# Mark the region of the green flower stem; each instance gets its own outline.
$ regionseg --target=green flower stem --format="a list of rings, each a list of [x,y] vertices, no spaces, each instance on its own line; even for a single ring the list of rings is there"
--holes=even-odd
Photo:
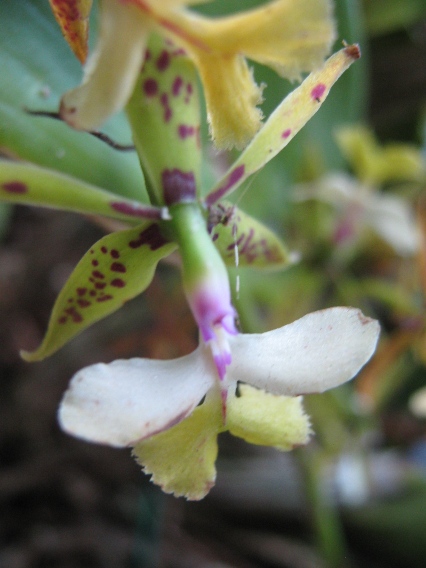
[[[171,240],[177,242],[181,253],[183,268],[183,276],[185,288],[193,289],[200,280],[212,278],[216,280],[222,278],[228,281],[228,275],[223,261],[207,232],[206,221],[198,204],[194,203],[181,203],[170,207],[170,213],[172,220],[166,224],[171,230]]]
[[[322,557],[326,564],[327,568],[344,568],[347,564],[345,561],[347,549],[343,530],[336,505],[331,501],[329,497],[324,491],[324,486],[325,468],[327,456],[325,456],[321,450],[315,453],[299,450],[298,455],[303,469],[306,493],[311,513],[311,520],[318,548]]]

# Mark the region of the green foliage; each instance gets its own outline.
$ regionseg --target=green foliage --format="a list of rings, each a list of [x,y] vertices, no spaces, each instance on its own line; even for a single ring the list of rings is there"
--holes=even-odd
[[[94,245],[79,262],[56,300],[44,340],[37,350],[31,353],[23,353],[23,357],[29,361],[38,361],[52,354],[72,338],[92,324],[117,310],[127,301],[144,291],[152,280],[158,261],[171,253],[177,246],[173,243],[169,243],[162,237],[156,224],[146,223],[133,229],[114,233],[103,238]]]
[[[80,82],[82,73],[80,65],[67,46],[51,12],[47,1],[27,0],[18,4],[8,1],[2,3],[0,23],[0,66],[2,70],[0,89],[0,150],[10,155],[78,177],[89,183],[109,189],[128,197],[143,199],[145,195],[144,184],[136,154],[118,152],[86,133],[73,131],[68,126],[50,118],[29,116],[24,109],[35,110],[58,111],[60,96],[67,90]],[[131,143],[131,134],[123,115],[112,120],[106,130],[113,140],[125,144]]]

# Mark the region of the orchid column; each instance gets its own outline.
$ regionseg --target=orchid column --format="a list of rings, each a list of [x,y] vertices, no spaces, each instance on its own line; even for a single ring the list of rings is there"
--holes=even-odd
[[[231,354],[227,340],[227,334],[235,335],[237,331],[234,323],[235,311],[231,304],[230,287],[226,268],[207,231],[206,219],[200,207],[201,172],[200,115],[197,81],[194,67],[182,49],[178,49],[172,44],[157,37],[152,39],[143,68],[127,110],[136,146],[147,180],[147,185],[152,203],[168,207],[171,219],[162,225],[166,235],[178,244],[182,262],[183,283],[188,302],[200,330],[202,340],[211,347],[219,379],[224,380],[227,366],[231,361]],[[227,390],[223,387],[223,399],[225,404]]]

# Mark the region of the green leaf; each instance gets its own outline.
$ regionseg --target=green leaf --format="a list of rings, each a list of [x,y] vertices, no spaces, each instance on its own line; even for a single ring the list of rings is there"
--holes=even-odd
[[[177,246],[165,240],[161,234],[158,225],[154,223],[146,223],[135,228],[107,235],[95,244],[84,256],[76,267],[56,300],[44,340],[36,351],[22,353],[23,358],[28,361],[38,361],[55,352],[73,337],[92,324],[120,308],[122,304],[144,291],[152,280],[158,261],[172,252]]]
[[[217,206],[211,208],[209,221],[215,225],[211,231],[211,237],[226,264],[230,266],[248,266],[267,269],[281,269],[290,264],[291,260],[289,252],[284,244],[276,234],[264,225],[229,202],[222,202]]]
[[[281,151],[319,109],[326,98],[331,87],[340,76],[360,55],[358,46],[349,46],[335,54],[327,60],[321,69],[310,74],[299,87],[290,93],[271,115],[259,132],[221,180],[215,186],[205,198],[206,205],[210,206],[233,191],[252,174],[260,169]]]
[[[411,26],[426,16],[426,3],[422,0],[404,0],[402,3],[401,0],[364,0],[366,26],[369,33],[374,36],[393,32]]]
[[[136,152],[128,153],[119,152],[86,133],[74,131],[65,124],[49,118],[29,116],[24,109],[58,111],[60,97],[64,92],[80,83],[82,74],[81,67],[69,49],[51,12],[47,1],[27,0],[23,2],[2,1],[0,24],[0,66],[2,73],[0,88],[0,148],[23,159],[73,175],[93,184],[139,200],[147,198]],[[131,142],[131,135],[125,116],[118,116],[104,128],[114,141],[125,144]]]
[[[72,177],[34,165],[17,162],[0,160],[0,201],[55,208],[70,211],[107,216],[132,222],[138,221],[142,218],[159,218],[166,216],[166,209],[155,208],[120,196],[98,188]]]

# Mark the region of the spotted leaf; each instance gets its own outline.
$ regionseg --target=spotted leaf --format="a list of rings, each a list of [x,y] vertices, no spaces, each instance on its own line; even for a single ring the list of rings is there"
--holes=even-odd
[[[0,201],[3,201],[55,208],[82,213],[101,215],[134,222],[142,219],[154,219],[167,218],[167,209],[154,207],[113,194],[84,182],[76,178],[34,165],[0,160]]]
[[[245,213],[229,202],[222,202],[217,206],[211,208],[209,221],[211,237],[220,253],[226,264],[232,266],[236,265],[270,269],[281,269],[291,262],[290,254],[281,239],[272,231],[254,218]]]
[[[249,145],[225,175],[205,198],[205,202],[209,207],[233,191],[252,174],[262,167],[281,151],[319,109],[326,98],[331,87],[340,76],[361,55],[358,46],[352,45],[341,50],[328,59],[321,69],[310,74],[299,87],[290,93],[276,109]]]
[[[152,280],[158,261],[172,252],[177,245],[164,239],[156,223],[146,223],[135,228],[111,234],[98,241],[84,256],[78,264],[59,295],[53,309],[45,338],[39,348],[33,352],[23,352],[22,357],[28,361],[38,361],[52,354],[72,338],[90,325],[120,308],[122,304],[144,291]]]
[[[84,63],[87,57],[88,47],[89,16],[92,5],[92,0],[49,0],[51,8],[66,40],[74,53],[81,63]]]

